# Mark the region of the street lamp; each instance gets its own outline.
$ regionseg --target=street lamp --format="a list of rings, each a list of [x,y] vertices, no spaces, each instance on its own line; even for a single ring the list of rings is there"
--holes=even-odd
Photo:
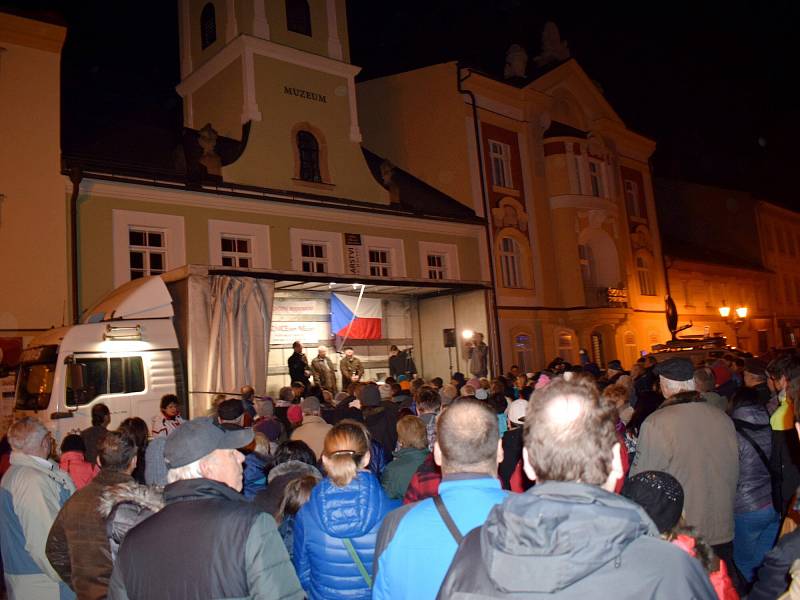
[[[747,317],[748,313],[748,306],[737,306],[733,312],[735,316],[731,315],[731,307],[726,304],[723,299],[723,305],[718,308],[720,316],[724,319],[734,328],[736,340],[736,347],[740,346],[739,329],[741,325]]]

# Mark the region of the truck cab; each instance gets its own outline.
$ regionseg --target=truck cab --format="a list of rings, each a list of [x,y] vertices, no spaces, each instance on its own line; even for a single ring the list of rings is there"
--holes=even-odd
[[[116,290],[84,315],[80,324],[50,330],[32,340],[21,356],[15,398],[14,417],[35,416],[45,423],[59,441],[69,433],[90,427],[92,407],[99,403],[107,404],[111,414],[110,428],[115,428],[128,417],[141,417],[151,428],[154,419],[160,414],[160,397],[171,392],[185,397],[179,347],[172,320],[173,312],[170,296],[164,283],[158,277],[132,281]]]

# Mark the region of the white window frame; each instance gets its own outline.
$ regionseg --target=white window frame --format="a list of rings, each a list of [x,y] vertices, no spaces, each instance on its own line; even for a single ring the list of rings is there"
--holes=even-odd
[[[623,189],[629,217],[634,221],[639,222],[646,222],[646,214],[640,214],[640,210],[642,207],[639,201],[639,185],[636,181],[629,179],[623,179]]]
[[[228,236],[240,238],[249,238],[251,242],[251,268],[270,268],[271,261],[269,229],[268,225],[263,225],[240,222],[219,220],[208,220],[209,248],[209,265],[222,266],[222,259],[221,240],[223,236]]]
[[[519,242],[510,236],[506,235],[500,239],[501,279],[503,287],[509,289],[521,289],[525,287],[522,265],[523,260],[522,251]],[[517,252],[507,251],[503,248],[503,242],[509,240]]]
[[[491,175],[493,186],[505,189],[515,189],[512,175],[511,160],[511,145],[492,139],[488,139]],[[503,180],[502,182],[496,180],[495,173],[495,160],[497,160]]]
[[[587,157],[588,163],[589,190],[592,196],[602,198],[606,197],[605,187],[604,168],[602,161],[591,157]],[[595,192],[595,187],[597,187],[597,195]]]
[[[638,278],[640,295],[645,296],[657,296],[657,292],[655,282],[652,271],[650,261],[646,258],[642,256],[635,256],[635,266]]]
[[[184,218],[182,216],[112,209],[113,259],[113,276],[114,288],[130,281],[129,232],[131,228],[156,229],[162,230],[164,234],[164,272],[186,265],[185,234]]]
[[[369,249],[389,251],[389,277],[406,277],[406,268],[403,239],[362,235],[362,242],[364,249],[364,265],[363,270],[365,275],[370,275],[369,262]]]
[[[429,254],[434,255],[441,255],[445,256],[444,275],[444,280],[456,280],[460,279],[460,271],[458,257],[458,247],[454,244],[419,241],[420,265],[420,278],[424,279],[428,279],[428,265],[427,258]]]
[[[302,260],[301,244],[306,243],[323,244],[327,245],[328,253],[328,261],[329,269],[328,273],[335,274],[344,274],[343,246],[343,241],[342,234],[337,232],[290,228],[291,265],[294,271],[302,272]]]

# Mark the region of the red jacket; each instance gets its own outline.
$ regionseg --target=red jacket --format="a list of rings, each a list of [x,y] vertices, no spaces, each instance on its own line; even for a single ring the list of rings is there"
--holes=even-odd
[[[60,461],[60,468],[69,474],[78,490],[87,485],[99,471],[99,467],[88,462],[84,458],[83,452],[75,451],[67,451],[62,454]]]

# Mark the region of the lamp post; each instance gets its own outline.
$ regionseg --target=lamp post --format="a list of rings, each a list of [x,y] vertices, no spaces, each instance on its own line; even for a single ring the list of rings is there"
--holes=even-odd
[[[736,340],[736,346],[740,347],[739,329],[742,323],[746,320],[748,313],[748,307],[744,306],[736,307],[732,315],[731,307],[726,304],[723,299],[723,305],[718,308],[720,316],[734,328]]]

